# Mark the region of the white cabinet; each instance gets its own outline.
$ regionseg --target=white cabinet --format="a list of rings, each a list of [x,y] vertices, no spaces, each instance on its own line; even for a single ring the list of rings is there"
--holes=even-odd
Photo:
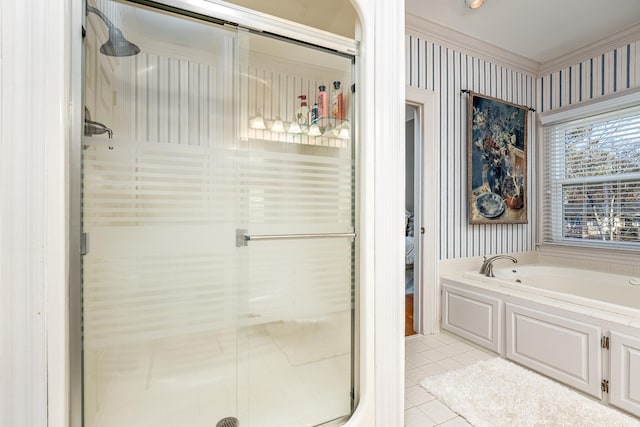
[[[615,327],[612,323],[596,317],[587,317],[558,307],[494,292],[483,293],[485,289],[475,288],[442,281],[442,328],[490,350],[500,353],[504,357],[601,400],[605,403],[619,408],[640,417],[640,333],[634,328],[620,328],[626,333],[610,329]],[[610,334],[608,345],[603,345],[603,334]]]
[[[601,328],[591,324],[508,303],[505,303],[506,320],[506,357],[514,361],[551,377],[598,398],[602,397],[601,385],[602,375],[602,367],[600,342]]]
[[[458,335],[470,341],[495,352],[500,354],[501,344],[501,318],[502,304],[501,300],[442,284],[442,328]]]
[[[612,331],[610,335],[610,376],[609,389],[610,395],[609,399],[611,404],[636,415],[640,415],[640,339],[618,332]]]

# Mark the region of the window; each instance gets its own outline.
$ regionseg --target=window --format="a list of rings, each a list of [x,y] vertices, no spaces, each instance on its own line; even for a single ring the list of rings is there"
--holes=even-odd
[[[640,250],[640,105],[566,121],[547,124],[544,130],[545,137],[544,228],[543,240],[547,243],[574,243],[610,246]]]

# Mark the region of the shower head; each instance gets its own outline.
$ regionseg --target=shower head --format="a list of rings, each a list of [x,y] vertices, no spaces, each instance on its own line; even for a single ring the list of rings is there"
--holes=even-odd
[[[137,55],[140,51],[139,47],[126,39],[118,28],[112,27],[109,30],[109,38],[100,48],[100,52],[108,56],[120,57]]]
[[[102,11],[94,7],[87,5],[87,13],[91,12],[94,13],[100,17],[107,27],[109,32],[109,38],[100,48],[101,53],[108,56],[121,57],[137,55],[140,51],[139,47],[125,38],[122,33],[106,16]]]

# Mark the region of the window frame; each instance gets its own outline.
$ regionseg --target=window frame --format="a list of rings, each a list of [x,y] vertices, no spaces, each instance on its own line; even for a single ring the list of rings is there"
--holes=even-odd
[[[614,182],[613,175],[597,175],[581,178],[552,179],[553,172],[549,170],[549,142],[546,133],[547,127],[634,107],[640,106],[640,89],[634,89],[621,94],[616,94],[583,103],[578,106],[571,106],[541,114],[539,122],[540,137],[539,141],[538,156],[540,161],[537,196],[539,200],[538,247],[542,251],[551,254],[556,254],[568,248],[579,251],[584,257],[598,252],[598,259],[602,260],[603,251],[610,253],[611,259],[624,260],[629,255],[629,260],[636,259],[640,250],[640,240],[632,242],[573,238],[564,236],[562,214],[563,216],[563,203],[548,206],[550,197],[547,192],[554,194],[562,194],[563,186],[571,183],[596,182]],[[564,150],[562,146],[557,150]],[[554,217],[561,220],[554,221]]]

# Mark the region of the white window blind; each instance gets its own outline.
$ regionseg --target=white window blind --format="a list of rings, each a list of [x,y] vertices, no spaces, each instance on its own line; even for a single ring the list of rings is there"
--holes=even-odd
[[[605,245],[640,250],[640,105],[615,111],[548,125],[545,129],[544,242],[549,243],[577,243]]]

